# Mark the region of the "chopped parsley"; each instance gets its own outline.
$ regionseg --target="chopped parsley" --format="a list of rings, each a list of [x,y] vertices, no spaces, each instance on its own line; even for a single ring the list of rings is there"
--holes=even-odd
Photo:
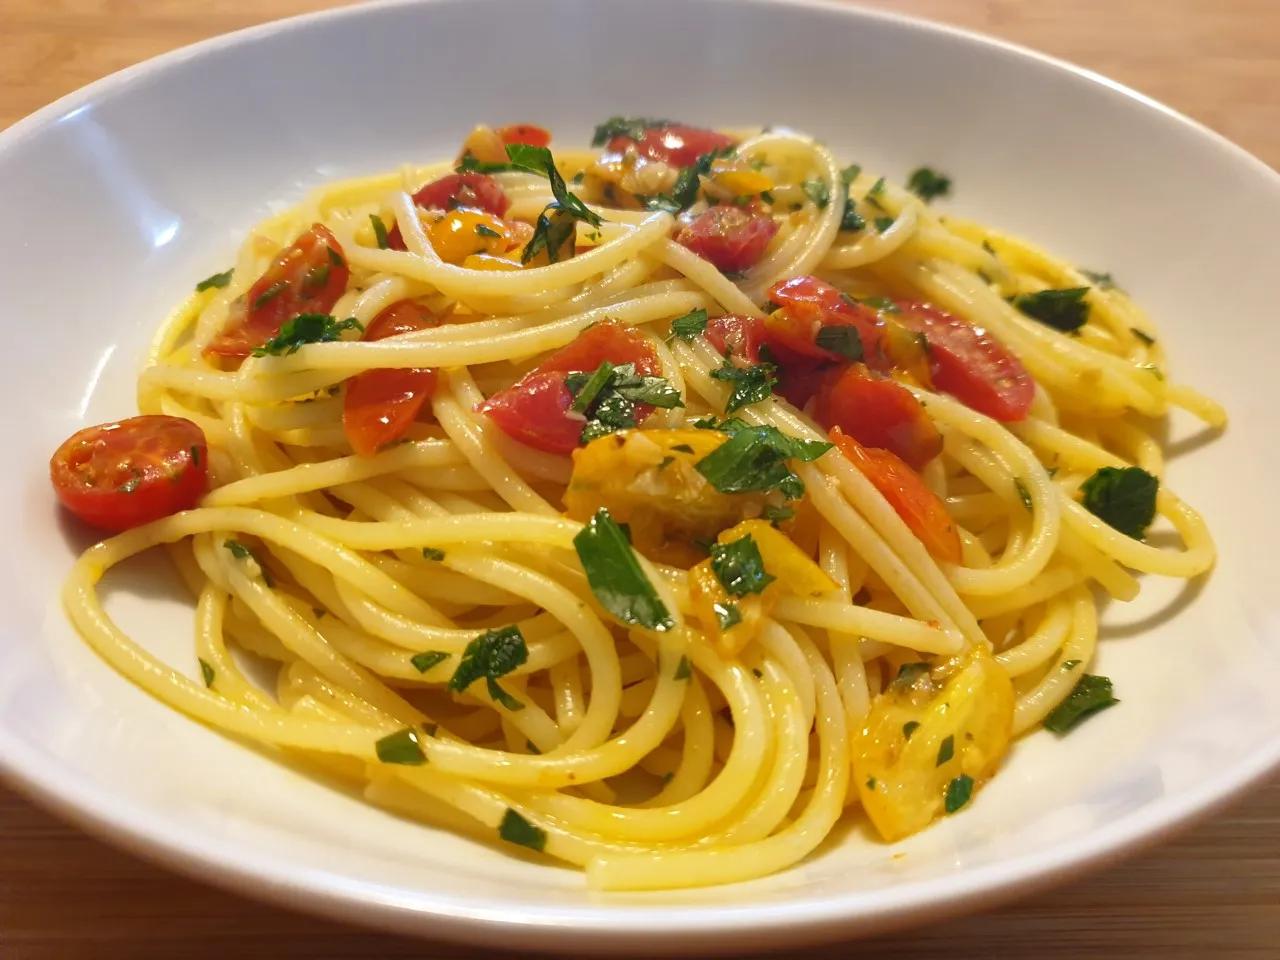
[[[505,146],[510,162],[509,169],[531,173],[548,178],[554,199],[539,215],[534,234],[521,255],[522,262],[527,263],[540,252],[547,251],[550,262],[557,262],[575,231],[575,221],[583,221],[594,227],[601,226],[602,218],[594,212],[578,197],[570,191],[556,167],[552,153],[548,148],[516,143]]]
[[[448,659],[451,654],[447,652],[436,650],[422,652],[414,655],[410,659],[411,663],[419,673],[425,673],[437,665]]]
[[[954,813],[966,805],[971,798],[974,784],[973,778],[966,774],[961,774],[949,782],[946,788],[944,798],[944,808],[947,814]]]
[[[941,766],[954,758],[954,737],[949,735],[941,741],[937,756],[935,766]]]
[[[950,178],[927,167],[920,167],[909,174],[906,187],[927,203],[938,197],[948,196],[952,185]]]
[[[732,384],[732,389],[725,406],[725,412],[730,413],[749,405],[763,401],[772,395],[774,387],[778,381],[774,375],[775,369],[774,364],[763,362],[747,367],[738,367],[726,358],[721,367],[711,372],[712,378]]]
[[[837,325],[820,327],[813,340],[816,346],[853,362],[862,361],[864,354],[863,345],[857,327]]]
[[[868,297],[861,301],[862,304],[870,307],[878,312],[897,313],[901,312],[901,308],[891,299],[884,297]]]
[[[387,226],[377,214],[370,214],[369,218],[375,237],[377,245],[379,249],[388,249],[389,245]]]
[[[725,632],[743,621],[740,609],[736,603],[723,603],[715,602],[713,607],[720,629]]]
[[[788,499],[798,499],[804,495],[804,484],[786,463],[790,458],[810,463],[825,454],[833,445],[827,442],[800,440],[783,433],[772,426],[749,426],[731,418],[708,428],[731,432],[730,439],[695,464],[695,468],[720,492],[727,493],[779,490]]]
[[[255,299],[253,305],[254,309],[262,307],[284,291],[288,285],[287,281],[280,280],[270,285],[260,294]]]
[[[713,544],[710,549],[710,562],[718,580],[729,594],[739,597],[754,593],[761,593],[775,578],[764,569],[764,562],[757,545],[750,534],[726,544]]]
[[[295,353],[302,345],[340,340],[344,331],[351,329],[362,331],[363,327],[353,316],[340,321],[327,314],[303,313],[285,322],[277,334],[253,351],[253,356],[260,357],[269,355],[278,356]]]
[[[695,162],[681,170],[670,193],[653,196],[643,196],[637,197],[647,209],[664,210],[673,214],[681,212],[694,204],[697,200],[701,182],[700,177],[710,173],[712,164],[716,159],[733,154],[734,148],[725,148],[711,151],[698,157]]]
[[[702,308],[697,308],[682,316],[675,318],[672,322],[670,328],[671,336],[687,340],[691,340],[705,331],[708,320],[708,312]]]
[[[830,203],[830,188],[824,180],[815,179],[813,180],[805,180],[801,185],[805,193],[818,209],[825,209]]]
[[[1113,695],[1112,681],[1108,677],[1085,674],[1080,679],[1066,699],[1047,716],[1043,722],[1045,728],[1060,735],[1066,734],[1090,716],[1120,702]]]
[[[1097,272],[1086,269],[1081,269],[1081,273],[1091,281],[1097,288],[1105,290],[1120,289],[1109,272]]]
[[[1152,336],[1144,331],[1135,327],[1129,328],[1133,336],[1148,346],[1154,346],[1157,340]]]
[[[892,689],[901,690],[911,687],[921,677],[928,674],[931,668],[927,662],[909,662],[901,665],[891,685]]]
[[[878,233],[883,233],[889,229],[895,222],[896,218],[888,216],[881,216],[874,219],[874,225]]]
[[[547,839],[547,832],[533,824],[512,808],[507,808],[498,828],[499,837],[504,841],[540,852],[544,850]]]
[[[865,219],[857,212],[855,202],[852,197],[847,197],[845,206],[840,223],[840,229],[844,231],[856,231],[864,229],[866,225]]]
[[[218,289],[225,288],[230,283],[235,269],[229,269],[221,273],[216,273],[208,277],[196,284],[195,289],[199,293],[207,290],[216,288]]]
[[[1083,298],[1088,292],[1088,287],[1048,289],[1031,294],[1020,295],[1012,299],[1013,305],[1024,314],[1059,331],[1070,332],[1079,329],[1087,321],[1089,305]]]
[[[239,541],[234,539],[229,539],[224,542],[223,546],[231,553],[233,557],[239,560],[249,559],[254,557],[252,550]]]
[[[422,547],[422,554],[425,560],[440,561],[444,560],[446,555],[444,551],[433,547]]]
[[[460,692],[465,691],[474,681],[484,678],[489,697],[511,711],[523,709],[524,704],[509,694],[496,681],[528,660],[528,649],[522,634],[516,625],[506,627],[486,631],[468,644],[454,673],[448,683],[449,689]]]
[[[541,252],[546,252],[549,263],[557,263],[572,256],[576,235],[576,218],[568,211],[550,205],[539,214],[532,237],[521,253],[521,264],[527,264]]]
[[[421,765],[427,763],[427,758],[421,747],[416,730],[407,727],[383,737],[376,742],[375,749],[378,758],[382,763],[409,765]]]
[[[198,660],[203,681],[206,687],[212,687],[215,677],[215,671],[211,664],[202,658],[199,658]]]
[[[591,142],[591,146],[602,146],[615,137],[622,136],[638,141],[648,129],[673,125],[673,121],[655,118],[613,116],[595,127]]]
[[[637,559],[627,535],[606,509],[601,508],[574,538],[574,546],[591,589],[601,606],[620,621],[657,631],[665,631],[674,626],[674,621]]]
[[[1159,482],[1157,478],[1139,467],[1131,466],[1126,468],[1102,467],[1085,481],[1081,488],[1083,505],[1089,511],[1115,529],[1137,540],[1142,540],[1156,513],[1156,500]]]
[[[587,418],[580,437],[582,444],[618,430],[636,426],[638,420],[638,404],[669,409],[684,406],[680,392],[664,378],[638,375],[632,363],[615,365],[604,360],[593,372],[570,372],[564,381],[574,399],[571,410]]]
[[[792,519],[795,515],[795,509],[787,505],[780,505],[766,504],[763,509],[761,516],[775,526],[779,523]]]
[[[1075,669],[1082,661],[1078,659],[1071,659],[1063,662],[1061,666],[1062,670],[1069,671]]]
[[[494,238],[501,239],[503,235],[485,224],[481,223],[476,225],[474,231],[477,235],[488,238]]]
[[[690,678],[692,673],[691,663],[686,655],[682,655],[673,676],[677,680],[686,680]]]
[[[884,210],[878,199],[882,195],[885,185],[885,177],[880,177],[871,187],[865,197],[866,201],[879,209]]]
[[[916,721],[909,721],[904,724],[902,730],[905,739],[910,739],[915,730],[921,725]]]
[[[1014,478],[1013,482],[1017,493],[1024,506],[1028,511],[1032,511],[1033,507],[1033,502],[1029,491],[1024,481],[1020,478]]]

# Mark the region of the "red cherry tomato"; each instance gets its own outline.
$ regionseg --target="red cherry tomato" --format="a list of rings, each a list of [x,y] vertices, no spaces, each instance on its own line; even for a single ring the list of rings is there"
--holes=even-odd
[[[433,368],[381,368],[363,371],[347,380],[344,399],[343,420],[344,432],[355,453],[368,456],[402,437],[433,395],[437,384],[437,371]],[[367,342],[437,326],[439,322],[427,309],[411,300],[401,300],[387,307],[371,321],[362,338]]]
[[[760,361],[760,348],[764,341],[764,324],[759,318],[740,315],[724,315],[709,319],[705,331],[705,337],[715,350],[723,356],[731,356],[754,364]]]
[[[691,165],[701,156],[714,150],[730,148],[736,142],[733,138],[715,131],[678,124],[672,124],[647,128],[638,140],[624,135],[615,136],[608,142],[607,151],[621,154],[634,144],[639,155],[648,159],[661,161],[676,167],[686,167]]]
[[[50,460],[50,478],[60,502],[82,521],[104,530],[121,531],[194,507],[208,488],[207,445],[201,428],[187,419],[163,415],[145,415],[80,430],[63,442]]]
[[[678,232],[675,240],[725,273],[737,273],[754,266],[761,258],[778,229],[777,223],[769,216],[751,214],[735,206],[720,205],[710,208]]]
[[[551,141],[551,133],[544,128],[530,124],[515,124],[502,127],[497,130],[498,136],[504,144],[520,143],[537,147],[547,147]]]
[[[422,208],[446,210],[458,207],[466,207],[484,211],[502,218],[511,203],[494,177],[470,171],[447,175],[423,186],[413,196],[415,205]],[[407,250],[400,227],[397,223],[388,233],[387,242],[388,248],[400,251]]]
[[[814,411],[815,418],[826,428],[839,428],[863,445],[893,452],[918,471],[942,450],[942,438],[919,402],[906,388],[892,380],[873,376],[859,363],[829,375],[819,390]]]
[[[765,320],[766,334],[771,346],[791,355],[813,361],[848,362],[849,356],[818,345],[819,332],[826,327],[852,327],[857,331],[862,347],[863,361],[874,370],[887,370],[889,365],[881,346],[882,326],[875,311],[849,298],[833,286],[813,276],[804,276],[776,283],[769,291],[768,298],[780,308]]]
[[[584,423],[582,416],[570,411],[573,397],[565,382],[568,372],[595,370],[606,359],[615,364],[633,363],[638,374],[649,376],[657,374],[660,368],[656,352],[643,336],[631,328],[612,322],[604,322],[584,330],[578,338],[549,357],[513,385],[493,394],[477,408],[510,437],[537,449],[558,454],[568,454],[577,447]],[[651,411],[645,405],[638,405],[636,412],[638,423]]]
[[[303,313],[327,314],[345,290],[350,272],[341,246],[325,226],[316,222],[279,256],[275,261],[250,288],[243,301],[234,307],[227,326],[205,349],[205,355],[242,359],[276,335],[287,321]]]
[[[927,337],[931,379],[935,387],[952,395],[971,408],[1000,421],[1018,421],[1027,416],[1035,394],[1035,382],[1015,355],[987,331],[925,303],[915,302],[899,302],[900,313],[892,315],[892,320]]]
[[[942,502],[924,482],[922,478],[895,454],[885,449],[868,449],[836,427],[830,431],[830,438],[847,458],[866,476],[935,559],[958,564],[962,557],[960,540],[955,525]]]

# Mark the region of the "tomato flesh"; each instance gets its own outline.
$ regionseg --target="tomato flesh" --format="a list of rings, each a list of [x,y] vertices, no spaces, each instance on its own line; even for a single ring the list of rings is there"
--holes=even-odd
[[[71,512],[89,525],[114,532],[128,529],[195,506],[208,488],[207,444],[202,429],[187,419],[163,415],[145,415],[79,430],[60,445],[50,461],[50,476],[57,498]]]
[[[531,124],[514,124],[499,128],[496,132],[504,144],[518,143],[543,148],[547,147],[551,141],[551,133],[544,128]]]
[[[696,162],[699,157],[714,150],[725,149],[734,145],[736,141],[727,135],[715,131],[679,124],[669,124],[646,129],[638,140],[624,135],[615,136],[608,142],[607,149],[610,153],[621,154],[634,145],[638,154],[646,159],[660,161],[676,167],[687,167]]]
[[[417,208],[448,210],[460,207],[487,212],[498,218],[502,218],[511,204],[502,188],[492,176],[472,171],[447,175],[421,187],[412,197]],[[387,243],[389,248],[400,251],[407,250],[400,227],[398,223],[388,232]]]
[[[834,426],[829,436],[839,449],[870,481],[935,559],[958,564],[962,556],[958,532],[942,501],[902,459],[890,451],[866,447]]]
[[[1007,422],[1025,419],[1035,396],[1035,382],[1015,355],[984,329],[922,302],[900,302],[898,306],[901,312],[892,316],[895,322],[926,337],[931,378],[935,387],[954,396],[970,408],[998,420]]]
[[[584,424],[582,416],[571,411],[573,396],[565,382],[568,372],[594,371],[605,360],[617,364],[633,363],[639,375],[654,376],[661,370],[656,352],[643,336],[631,328],[612,322],[604,322],[588,328],[572,342],[551,355],[532,371],[511,386],[495,393],[477,407],[509,436],[531,447],[555,454],[567,454],[577,448]],[[639,404],[636,409],[637,422],[642,421],[652,409]]]
[[[250,288],[244,299],[233,306],[228,325],[204,350],[206,356],[242,359],[276,335],[287,321],[303,313],[328,314],[346,288],[350,272],[342,247],[325,225],[316,222],[282,253]]]
[[[909,390],[892,380],[874,376],[858,363],[828,376],[818,392],[814,410],[815,418],[826,428],[839,428],[864,446],[891,451],[918,471],[942,450],[942,438],[919,402]]]
[[[881,345],[883,326],[875,311],[849,298],[832,285],[812,276],[804,276],[776,283],[768,292],[769,300],[779,307],[765,320],[766,334],[771,347],[809,361],[848,362],[849,356],[818,346],[818,336],[824,327],[852,327],[857,331],[862,348],[862,360],[872,369],[887,370],[890,365]]]
[[[676,241],[726,273],[737,273],[748,269],[758,263],[778,229],[777,223],[770,216],[753,214],[735,206],[720,205],[711,208],[697,217],[676,235]]]
[[[344,398],[343,427],[346,436],[356,454],[368,456],[402,437],[421,414],[435,391],[438,376],[435,368],[379,368],[360,372],[347,381]],[[371,321],[362,338],[367,342],[435,327],[439,322],[427,309],[411,300],[402,300],[387,307]]]
[[[723,356],[730,356],[754,364],[760,361],[760,348],[764,341],[764,324],[759,318],[740,315],[725,315],[709,319],[704,335],[715,350]]]

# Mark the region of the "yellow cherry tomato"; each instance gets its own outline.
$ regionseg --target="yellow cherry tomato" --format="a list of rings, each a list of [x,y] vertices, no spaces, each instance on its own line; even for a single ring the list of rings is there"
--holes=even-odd
[[[510,246],[511,237],[507,225],[500,219],[486,212],[468,208],[460,207],[447,212],[427,226],[427,235],[433,248],[443,261],[453,264],[461,264],[470,256],[478,254],[498,254],[506,251]]]

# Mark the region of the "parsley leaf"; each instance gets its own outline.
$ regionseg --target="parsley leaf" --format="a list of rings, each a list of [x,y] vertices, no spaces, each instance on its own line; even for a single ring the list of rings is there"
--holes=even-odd
[[[1109,272],[1097,272],[1086,269],[1081,269],[1081,273],[1091,281],[1097,287],[1104,290],[1121,289]]]
[[[883,233],[889,229],[894,223],[896,218],[888,216],[881,216],[874,219],[874,225],[878,233]]]
[[[426,651],[413,655],[410,659],[411,664],[421,673],[426,673],[435,666],[449,658],[450,654],[443,651],[433,650],[431,651]]]
[[[792,519],[795,515],[795,509],[790,506],[778,506],[771,504],[766,504],[763,509],[761,516],[775,526],[779,523]]]
[[[522,264],[527,264],[541,252],[546,251],[549,264],[560,262],[572,256],[576,237],[576,218],[568,211],[550,205],[539,214],[535,224],[534,233],[520,254]]]
[[[947,196],[951,188],[951,180],[946,176],[935,171],[928,167],[922,167],[913,171],[909,176],[907,183],[908,189],[915,193],[927,203],[940,196]]]
[[[866,225],[865,219],[857,212],[854,199],[850,196],[846,201],[840,224],[840,230],[845,231],[856,231],[864,229]]]
[[[814,342],[816,346],[854,362],[862,360],[864,355],[863,344],[856,327],[849,326],[834,325],[821,327],[815,335]]]
[[[1156,512],[1156,500],[1159,479],[1139,467],[1131,466],[1126,468],[1102,467],[1085,481],[1081,488],[1084,507],[1115,529],[1137,540],[1143,539],[1147,528],[1153,520]]]
[[[433,547],[422,547],[422,555],[426,560],[440,561],[444,560],[446,555],[444,551]]]
[[[690,678],[692,674],[692,670],[691,663],[687,656],[682,655],[673,676],[677,680],[686,680]]]
[[[682,316],[676,318],[671,322],[670,331],[672,336],[687,340],[691,340],[705,331],[708,320],[708,312],[702,308],[697,308]]]
[[[303,313],[285,322],[277,334],[253,351],[254,357],[288,355],[297,351],[302,345],[323,342],[340,341],[342,332],[349,329],[363,331],[363,326],[352,316],[338,322],[333,316],[325,314]]]
[[[1141,329],[1131,326],[1130,331],[1134,337],[1148,346],[1154,346],[1156,342],[1156,338]]]
[[[211,664],[202,658],[198,658],[202,678],[204,683],[207,688],[212,687],[215,679],[215,671]]]
[[[927,662],[908,662],[901,665],[891,684],[891,689],[902,690],[913,686],[918,679],[930,673],[931,667]]]
[[[804,495],[804,483],[788,468],[787,459],[796,459],[806,462],[815,461],[833,446],[828,442],[800,440],[783,433],[772,426],[749,426],[739,421],[731,419],[709,427],[731,433],[730,439],[695,464],[695,468],[720,492],[727,493],[779,490],[789,499],[798,499]]]
[[[709,174],[713,162],[719,157],[732,155],[734,151],[733,147],[714,150],[699,156],[695,162],[681,170],[670,193],[638,198],[648,209],[663,210],[675,214],[685,210],[696,202],[700,185],[700,177]]]
[[[375,214],[370,214],[369,218],[375,237],[377,245],[379,249],[389,249],[389,236],[387,228],[385,224],[379,216]]]
[[[760,402],[771,396],[778,381],[774,375],[775,368],[773,364],[764,362],[748,367],[738,367],[726,358],[721,367],[711,372],[712,378],[730,383],[733,387],[725,407],[725,413],[731,413],[745,406]]]
[[[605,509],[601,508],[574,538],[574,546],[593,593],[604,609],[623,623],[635,624],[654,631],[665,631],[674,626],[674,621],[637,559],[626,534]]]
[[[680,392],[664,378],[638,375],[632,363],[615,365],[605,360],[594,372],[569,372],[564,381],[574,399],[571,409],[588,417],[579,441],[585,443],[616,430],[635,426],[639,420],[637,406],[641,404],[669,409],[684,406]]]
[[[375,745],[376,756],[382,763],[409,765],[421,765],[427,762],[426,756],[420,745],[417,733],[411,728],[407,727],[379,739]]]
[[[230,283],[234,270],[233,268],[221,273],[216,273],[208,277],[196,284],[195,289],[198,293],[213,288],[224,288]]]
[[[941,741],[936,760],[935,766],[940,766],[951,760],[954,756],[954,736],[949,735]]]
[[[965,806],[971,798],[974,782],[968,774],[962,774],[949,782],[946,788],[944,798],[944,808],[947,814],[953,813]]]
[[[825,209],[830,203],[830,188],[824,180],[804,180],[801,185],[804,192],[819,209]]]
[[[742,617],[740,609],[736,603],[726,603],[714,602],[713,607],[721,631],[728,630],[742,622]]]
[[[615,137],[624,136],[638,141],[648,129],[673,125],[673,121],[655,118],[613,116],[595,127],[591,142],[592,146],[602,146]]]
[[[502,840],[540,852],[544,850],[547,838],[546,831],[533,824],[512,808],[508,808],[505,813],[498,829],[499,836]]]
[[[476,680],[484,678],[491,698],[509,710],[521,710],[524,705],[501,688],[495,681],[528,661],[528,649],[522,634],[516,625],[486,631],[468,644],[454,673],[448,683],[449,689],[460,692],[464,691]]]
[[[1015,307],[1026,315],[1057,330],[1068,332],[1079,329],[1087,320],[1089,305],[1083,298],[1088,291],[1088,287],[1048,289],[1015,297],[1012,302]]]
[[[910,739],[915,730],[921,725],[916,721],[907,721],[902,728],[903,734],[905,739]]]
[[[482,223],[475,226],[475,233],[479,236],[490,238],[496,238],[501,239],[503,234]]]
[[[763,559],[756,543],[749,534],[739,539],[726,544],[713,544],[710,549],[710,561],[717,578],[728,593],[739,597],[761,592],[775,577],[765,571]]]
[[[886,182],[884,177],[880,177],[872,186],[868,191],[865,197],[866,201],[882,211],[884,207],[880,204],[879,199],[883,192]]]
[[[235,559],[242,560],[254,557],[252,550],[239,541],[234,539],[229,539],[224,542],[223,546],[230,551],[232,555]]]
[[[1060,735],[1067,733],[1088,717],[1120,702],[1113,695],[1112,681],[1108,677],[1084,674],[1066,699],[1047,716],[1043,722],[1045,728]]]
[[[1020,478],[1015,477],[1013,482],[1016,491],[1025,508],[1029,511],[1033,511],[1033,502],[1029,491],[1024,481]]]

